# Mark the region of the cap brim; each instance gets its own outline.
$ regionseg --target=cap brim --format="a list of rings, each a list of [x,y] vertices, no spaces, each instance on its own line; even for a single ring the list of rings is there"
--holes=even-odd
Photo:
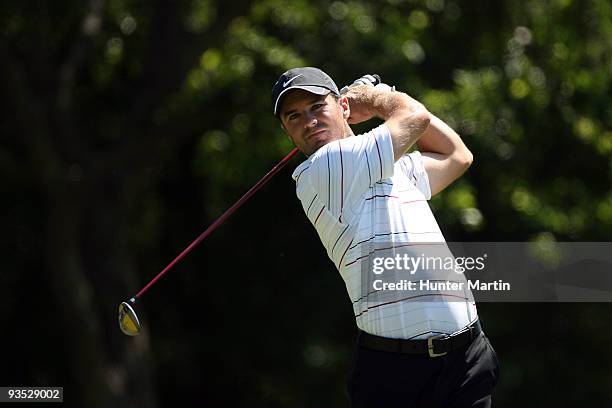
[[[325,95],[333,91],[326,88],[320,86],[302,85],[294,85],[296,86],[291,86],[285,89],[278,95],[274,108],[274,115],[278,115],[278,108],[280,107],[281,101],[283,97],[288,91],[298,89],[304,90],[314,94],[321,95]]]

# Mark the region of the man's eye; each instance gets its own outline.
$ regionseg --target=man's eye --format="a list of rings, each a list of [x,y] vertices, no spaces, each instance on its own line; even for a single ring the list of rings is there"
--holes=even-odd
[[[325,105],[323,104],[315,104],[314,106],[313,104],[313,109],[315,109],[315,110],[320,108],[321,107]]]
[[[291,114],[288,118],[288,120],[293,120],[297,118],[298,116],[298,114]]]

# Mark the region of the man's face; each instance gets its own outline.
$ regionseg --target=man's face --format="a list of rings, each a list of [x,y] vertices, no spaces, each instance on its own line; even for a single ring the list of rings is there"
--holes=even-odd
[[[321,147],[330,142],[344,137],[346,122],[348,115],[348,100],[343,97],[337,101],[331,93],[326,95],[318,95],[302,90],[296,89],[288,93],[282,104],[279,116],[283,126],[291,140],[300,151],[309,156]]]

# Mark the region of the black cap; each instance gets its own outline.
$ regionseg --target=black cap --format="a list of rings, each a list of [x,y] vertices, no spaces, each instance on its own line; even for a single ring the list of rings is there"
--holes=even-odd
[[[273,87],[272,92],[272,100],[274,115],[278,116],[279,110],[282,104],[282,100],[288,91],[294,89],[301,89],[319,95],[325,95],[332,92],[337,95],[341,95],[336,85],[329,75],[317,68],[311,67],[292,68],[281,75]]]

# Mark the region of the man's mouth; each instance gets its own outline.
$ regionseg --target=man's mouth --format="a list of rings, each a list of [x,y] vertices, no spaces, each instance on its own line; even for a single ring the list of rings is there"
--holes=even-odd
[[[328,129],[319,129],[314,132],[310,133],[307,137],[307,139],[309,139],[321,133],[326,131]]]

